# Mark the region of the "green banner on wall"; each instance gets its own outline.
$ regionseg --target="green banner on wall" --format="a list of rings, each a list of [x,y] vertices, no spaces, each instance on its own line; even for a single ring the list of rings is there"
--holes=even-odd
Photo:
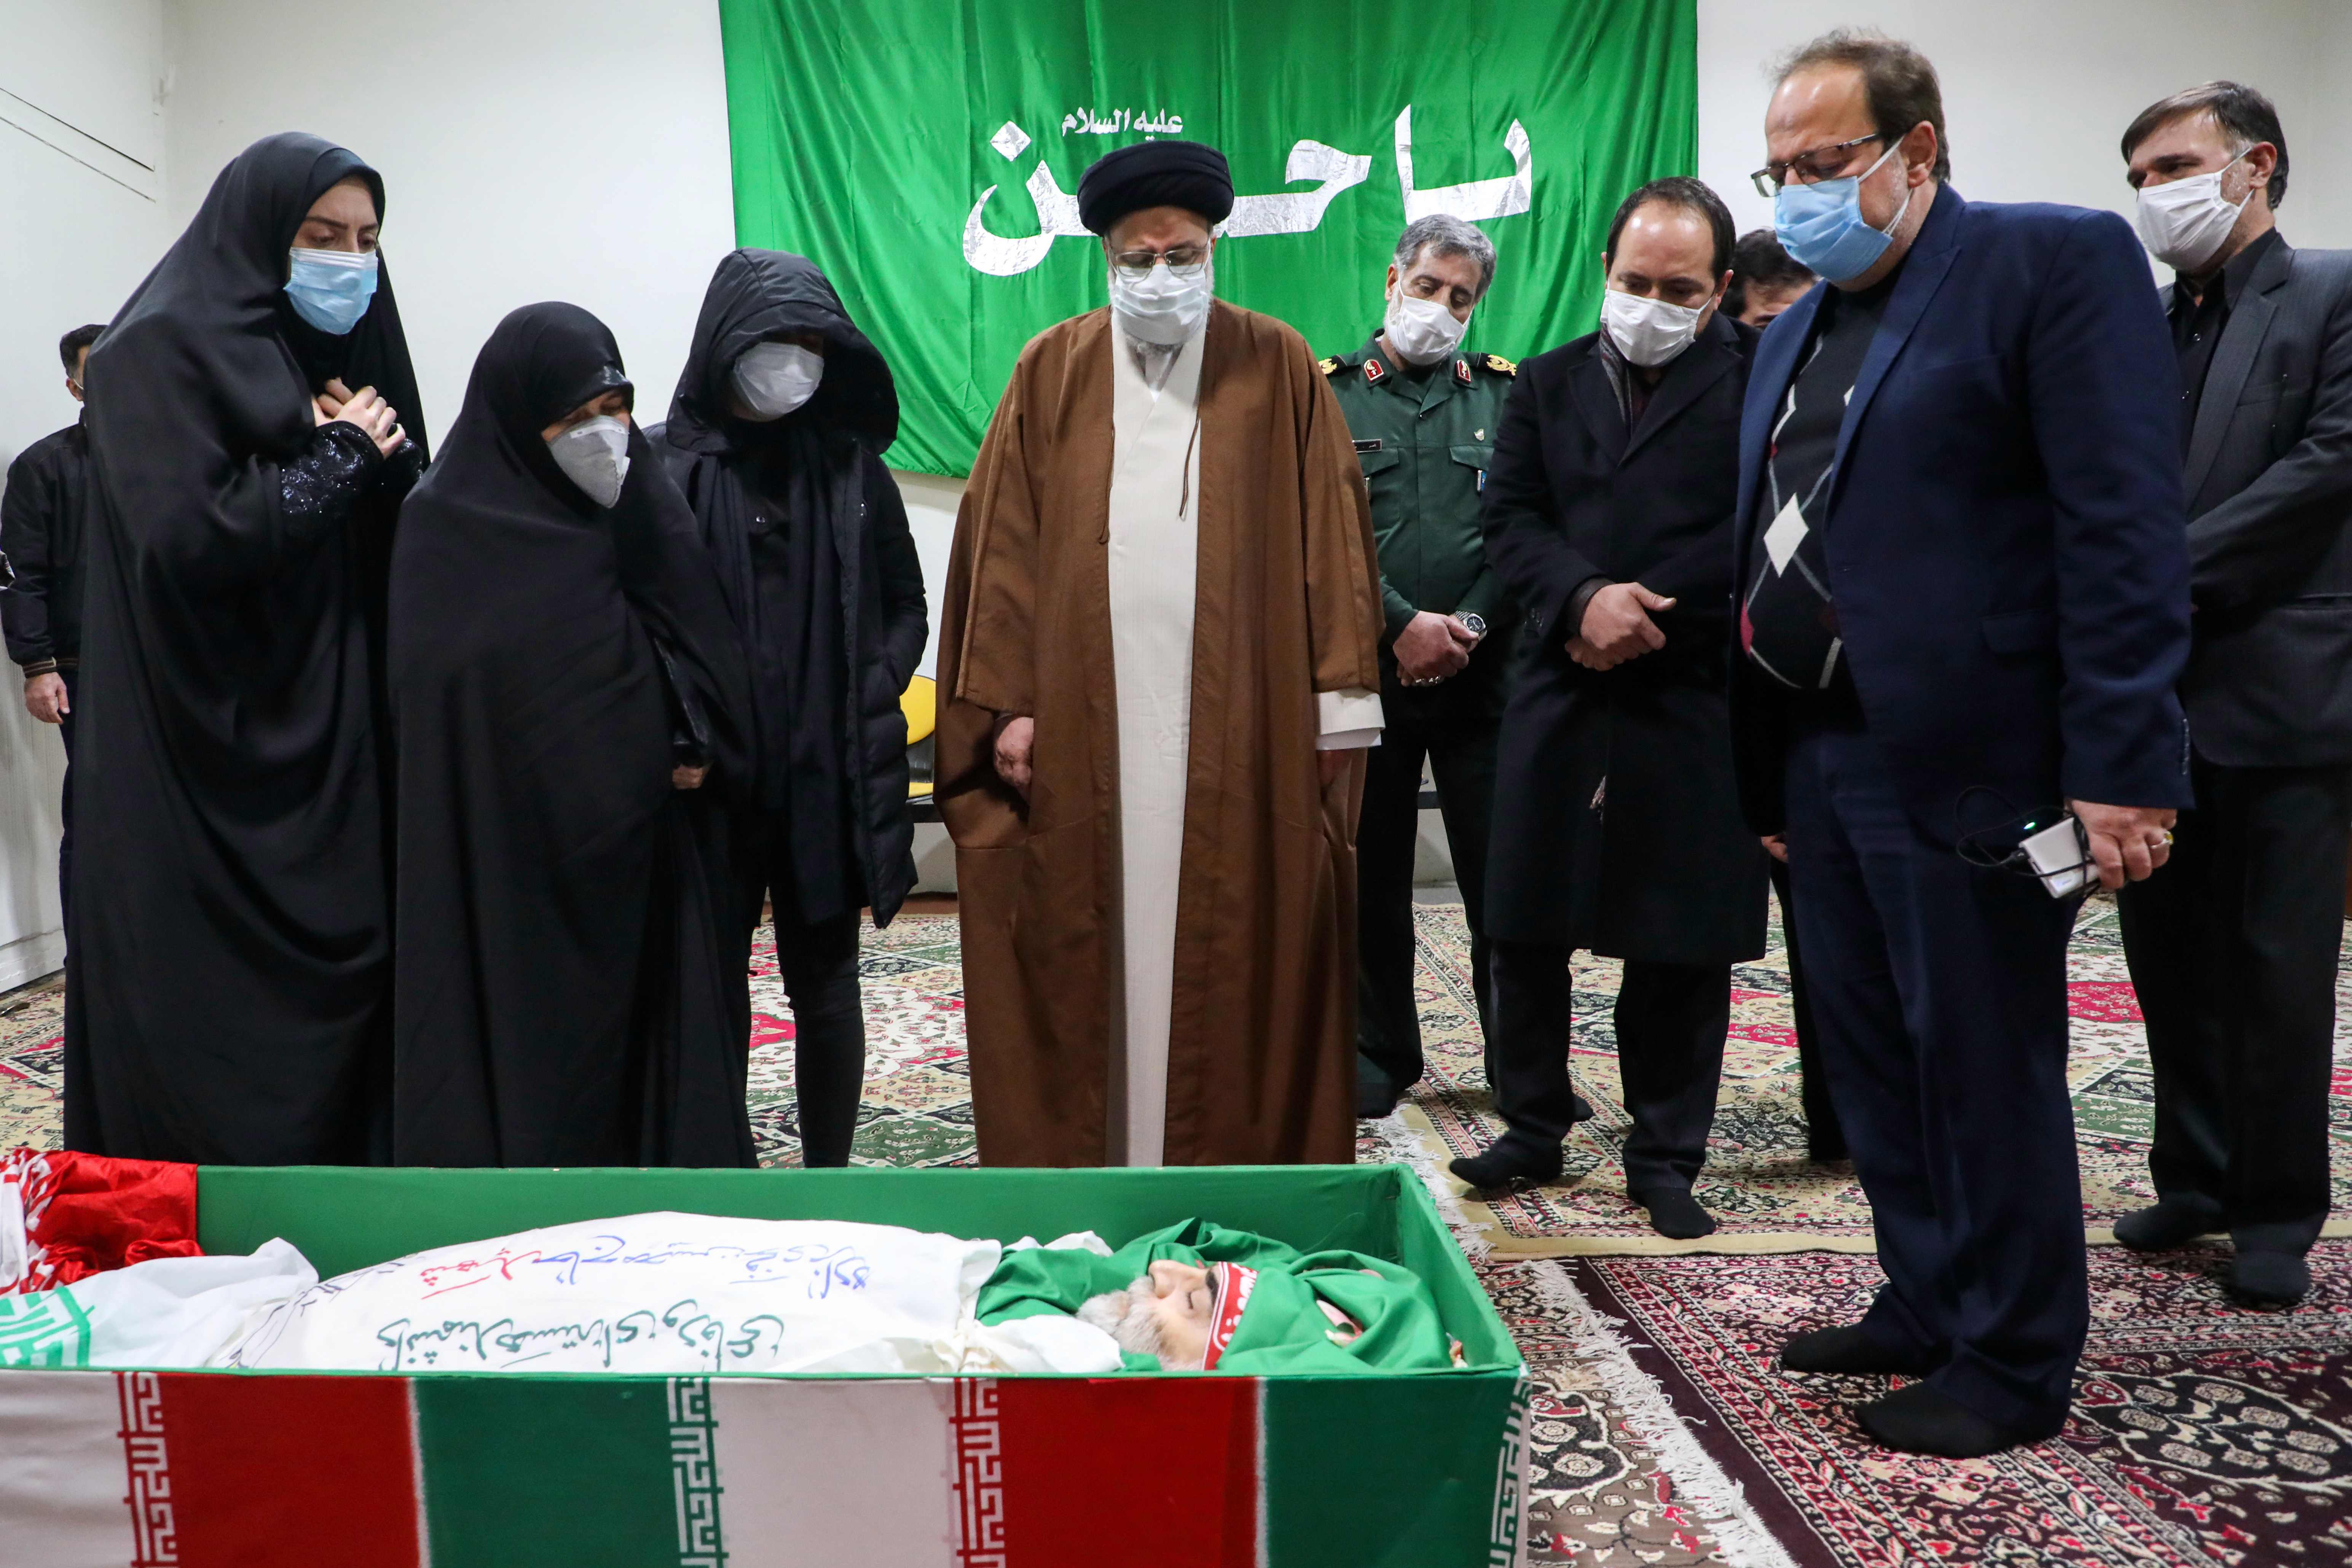
[[[1407,0],[1198,0],[1183,6],[1129,0],[721,0],[738,243],[806,254],[823,267],[897,374],[904,415],[893,465],[939,474],[966,474],[1019,349],[1040,329],[1106,302],[1106,270],[1098,244],[1079,226],[1075,192],[1084,168],[1110,149],[1159,135],[1206,141],[1225,152],[1241,194],[1216,259],[1218,296],[1291,322],[1322,354],[1351,350],[1380,325],[1381,269],[1408,219],[1443,210],[1482,223],[1501,253],[1496,285],[1470,325],[1469,347],[1517,359],[1593,328],[1606,223],[1622,194],[1647,179],[1696,167],[1696,0],[1507,0],[1436,10]]]

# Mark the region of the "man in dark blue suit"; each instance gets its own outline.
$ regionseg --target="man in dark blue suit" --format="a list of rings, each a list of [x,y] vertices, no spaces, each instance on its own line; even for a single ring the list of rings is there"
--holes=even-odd
[[[1766,189],[1789,252],[1826,280],[1775,321],[1759,345],[1744,407],[1736,584],[1741,614],[1733,700],[1744,800],[1757,831],[1785,838],[1831,1093],[1874,1211],[1885,1283],[1861,1321],[1795,1336],[1782,1351],[1789,1371],[1904,1375],[1916,1380],[1856,1413],[1873,1437],[1897,1448],[1968,1458],[2056,1434],[2088,1324],[2082,1211],[2067,1082],[2064,950],[2075,907],[2003,859],[2032,823],[2072,813],[2103,885],[2144,878],[2165,860],[2174,810],[2189,802],[2185,727],[2174,691],[2188,652],[2188,587],[2173,355],[2133,230],[2116,215],[2069,207],[1968,204],[1952,189],[1934,68],[1906,45],[1839,32],[1791,56],[1768,110]]]

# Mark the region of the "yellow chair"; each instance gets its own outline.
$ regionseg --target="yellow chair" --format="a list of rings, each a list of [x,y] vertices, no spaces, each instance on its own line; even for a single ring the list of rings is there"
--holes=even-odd
[[[908,728],[908,744],[910,749],[929,739],[936,729],[937,718],[936,682],[932,678],[916,675],[901,695],[901,708]],[[932,792],[932,780],[927,777],[909,780],[908,794],[910,800],[929,799]]]

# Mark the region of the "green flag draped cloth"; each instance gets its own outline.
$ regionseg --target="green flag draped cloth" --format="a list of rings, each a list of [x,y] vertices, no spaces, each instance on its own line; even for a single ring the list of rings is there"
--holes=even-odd
[[[1324,354],[1356,348],[1381,320],[1381,268],[1407,222],[1441,212],[1485,225],[1500,251],[1499,269],[1472,329],[1482,349],[1519,359],[1593,329],[1606,225],[1621,197],[1652,177],[1693,172],[1696,149],[1696,0],[1491,0],[1433,22],[1412,0],[1326,0],[1287,6],[1224,0],[1177,6],[1117,5],[1085,0],[720,0],[738,245],[800,253],[819,264],[893,368],[904,403],[891,465],[937,474],[965,475],[1021,349],[1036,332],[1107,302],[1107,265],[1079,216],[1078,177],[1103,152],[1160,138],[1200,141],[1224,154],[1237,192],[1213,260],[1218,297],[1290,323]]]

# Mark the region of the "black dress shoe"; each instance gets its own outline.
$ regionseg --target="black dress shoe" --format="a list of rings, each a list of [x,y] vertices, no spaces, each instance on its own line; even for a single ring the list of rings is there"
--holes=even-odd
[[[2267,1308],[2286,1308],[2297,1304],[2310,1290],[2311,1280],[2308,1266],[2303,1255],[2282,1250],[2240,1251],[2232,1260],[2228,1288],[2231,1295],[2246,1305]]]
[[[1594,1118],[1597,1113],[1594,1107],[1580,1094],[1572,1092],[1571,1124],[1579,1124]]]
[[[1376,1119],[1391,1114],[1403,1097],[1403,1092],[1390,1084],[1384,1080],[1370,1082],[1360,1080],[1357,1089],[1355,1113],[1359,1119]]]
[[[2015,1430],[1997,1425],[1926,1382],[1911,1384],[1854,1411],[1857,1422],[1868,1435],[1886,1448],[1953,1458],[1972,1458],[2055,1436],[2063,1424],[2063,1414],[2042,1429]]]
[[[1453,1175],[1475,1190],[1519,1192],[1557,1180],[1562,1172],[1562,1155],[1556,1145],[1548,1151],[1504,1138],[1481,1155],[1453,1160],[1448,1166]]]
[[[2223,1229],[2221,1213],[2209,1206],[2168,1198],[2119,1217],[2113,1227],[2118,1242],[2136,1252],[2159,1252],[2179,1249],[2202,1236]]]
[[[1891,1347],[1868,1332],[1864,1325],[1855,1322],[1793,1335],[1785,1343],[1780,1359],[1784,1371],[1855,1375],[1895,1375],[1923,1376],[1939,1364],[1936,1357],[1910,1349]]]
[[[1677,1239],[1696,1239],[1714,1233],[1717,1227],[1715,1218],[1696,1201],[1688,1188],[1664,1186],[1645,1189],[1631,1194],[1633,1203],[1647,1210],[1653,1228],[1663,1237]]]

